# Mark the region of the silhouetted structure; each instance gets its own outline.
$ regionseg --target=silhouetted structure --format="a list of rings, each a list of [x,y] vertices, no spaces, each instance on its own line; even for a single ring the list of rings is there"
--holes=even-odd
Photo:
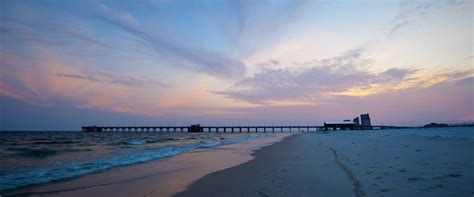
[[[94,126],[82,127],[82,131],[85,132],[102,132],[102,127],[97,127],[95,124]]]
[[[293,126],[289,125],[285,126],[284,125],[280,126],[203,126],[196,124],[197,125],[185,126],[94,126],[83,126],[82,129],[83,132],[219,132],[249,132],[314,132],[321,131],[325,128],[322,126]]]
[[[372,129],[370,118],[368,113],[366,114],[362,114],[360,115],[361,121],[361,129],[365,130],[369,130]]]
[[[353,119],[354,125],[358,127],[359,125],[360,127],[359,117],[357,117]]]
[[[201,124],[197,124],[195,125],[191,125],[189,128],[188,132],[195,132],[193,133],[198,132],[203,132],[203,130],[200,125]]]
[[[349,120],[345,121],[335,122],[324,122],[324,129],[325,131],[330,130],[334,130],[332,131],[339,130],[354,130],[355,127],[354,122],[352,122]]]
[[[207,132],[268,132],[315,132],[325,130],[352,130],[356,129],[365,130],[369,130],[373,129],[368,112],[367,114],[360,114],[360,120],[358,116],[351,121],[350,119],[342,121],[330,122],[324,122],[324,126],[317,126],[313,125],[303,126],[294,125],[294,126],[289,125],[273,126],[202,126],[198,124],[187,126],[95,126],[82,126],[82,132],[188,132],[192,133]],[[377,126],[376,128],[384,129],[389,127],[383,126]],[[389,128],[395,128],[394,126]]]
[[[429,128],[444,127],[448,127],[449,125],[441,123],[432,123],[425,125],[424,128]]]

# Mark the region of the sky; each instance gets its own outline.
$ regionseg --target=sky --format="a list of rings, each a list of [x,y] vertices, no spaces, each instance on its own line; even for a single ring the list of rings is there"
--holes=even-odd
[[[474,0],[448,0],[444,1],[416,0],[299,1],[295,0],[231,0],[104,0],[51,0],[1,0],[0,5],[0,130],[79,130],[82,125],[187,125],[195,123],[206,125],[297,125],[319,125],[326,121],[351,119],[363,113],[369,113],[373,124],[415,126],[435,122],[457,123],[474,121],[474,39],[473,26]]]

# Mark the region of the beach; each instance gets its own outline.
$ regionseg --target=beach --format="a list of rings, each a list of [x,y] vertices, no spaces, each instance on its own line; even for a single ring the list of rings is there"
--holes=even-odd
[[[272,134],[260,139],[205,149],[199,149],[172,157],[128,166],[114,168],[68,180],[63,180],[19,189],[5,195],[89,196],[198,196],[471,196],[474,192],[474,152],[474,132],[471,127],[459,128],[412,129],[365,131],[339,131],[326,133]]]
[[[259,150],[254,154],[255,159],[241,165],[208,175],[194,183],[184,192],[179,193],[175,196],[472,196],[474,192],[474,153],[474,141],[472,128],[441,128],[437,129],[415,129],[371,131],[341,131],[324,134],[312,133],[292,136],[284,141]]]
[[[281,197],[386,197],[474,197],[474,0],[0,0],[0,197],[16,196],[101,197]]]
[[[285,141],[269,146],[257,151],[254,155],[255,159],[233,168],[218,172],[213,173],[201,179],[193,184],[185,191],[176,195],[177,197],[186,196],[353,196],[357,189],[351,179],[337,164],[333,154],[320,146],[320,144],[314,143],[314,137],[320,135],[316,134],[300,134],[287,138]]]

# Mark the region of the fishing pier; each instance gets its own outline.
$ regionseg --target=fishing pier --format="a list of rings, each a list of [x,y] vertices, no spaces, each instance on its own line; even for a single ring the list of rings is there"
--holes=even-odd
[[[183,126],[83,126],[82,129],[83,132],[175,132],[200,133],[204,132],[211,133],[213,132],[218,133],[237,133],[248,132],[246,133],[255,132],[274,132],[272,133],[281,132],[315,132],[324,130],[324,126],[203,126],[199,125]]]

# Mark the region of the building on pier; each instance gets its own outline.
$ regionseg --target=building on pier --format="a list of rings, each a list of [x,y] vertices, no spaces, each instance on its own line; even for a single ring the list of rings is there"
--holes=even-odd
[[[324,122],[324,130],[334,130],[332,131],[341,130],[353,130],[355,129],[355,125],[354,122],[348,121],[336,121],[334,122]]]
[[[371,122],[370,118],[368,113],[366,114],[362,114],[360,115],[361,121],[361,129],[364,130],[370,130],[372,129]]]
[[[196,133],[199,132],[204,132],[202,126],[201,128],[200,124],[195,124],[197,125],[191,125],[188,130],[188,132]]]
[[[360,124],[359,117],[355,117],[353,120],[354,124],[356,127],[360,126]]]
[[[352,130],[356,129],[361,130],[369,130],[373,129],[372,127],[370,118],[368,113],[366,114],[361,114],[360,117],[355,117],[352,121],[350,120],[339,121],[333,122],[325,122],[324,125],[324,130]]]
[[[94,126],[90,126],[82,127],[82,131],[85,132],[102,132],[102,127],[97,127],[95,124]]]

